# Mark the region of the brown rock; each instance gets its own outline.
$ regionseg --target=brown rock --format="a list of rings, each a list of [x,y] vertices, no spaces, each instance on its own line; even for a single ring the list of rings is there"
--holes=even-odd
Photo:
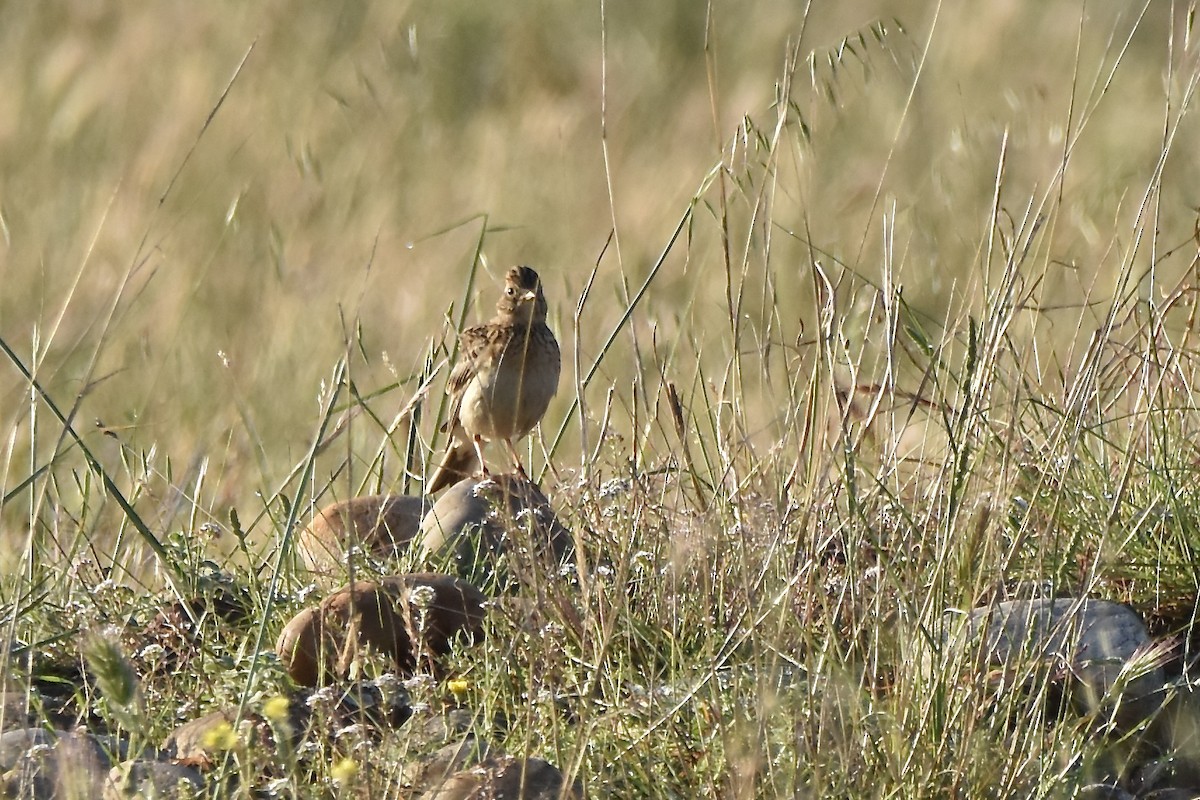
[[[204,764],[210,760],[210,749],[205,745],[205,741],[210,732],[224,725],[232,725],[236,717],[235,710],[219,710],[182,724],[175,728],[164,741],[161,748],[164,755],[186,764]]]
[[[474,767],[455,773],[440,786],[431,789],[422,796],[422,800],[493,800],[498,797],[513,800],[557,800],[564,797],[582,799],[583,793],[578,784],[567,786],[563,774],[550,763],[538,758],[519,759],[511,756],[490,757]]]
[[[297,538],[297,550],[309,571],[327,575],[345,574],[344,556],[351,547],[360,547],[375,557],[386,559],[400,554],[417,533],[422,516],[427,510],[429,501],[421,497],[377,495],[336,502],[323,508]]]
[[[245,745],[267,751],[274,751],[277,747],[271,725],[260,714],[246,711],[241,722],[237,722],[237,709],[232,707],[213,712],[177,726],[163,742],[160,751],[163,757],[171,759],[178,764],[204,770],[211,768],[220,757],[207,740],[213,732],[225,725],[236,726],[238,738],[248,738]]]
[[[403,780],[412,793],[442,787],[453,774],[473,766],[493,755],[493,749],[488,742],[473,735],[468,735],[464,739],[447,744],[425,757],[406,765],[403,771]]]
[[[411,675],[420,667],[439,674],[436,658],[450,652],[452,642],[461,636],[473,640],[482,635],[485,597],[475,587],[453,576],[422,573],[390,577],[379,583],[360,581],[327,597],[318,608],[303,610],[286,625],[275,648],[289,675],[300,685],[314,686],[348,674],[362,646],[391,657],[399,673]]]

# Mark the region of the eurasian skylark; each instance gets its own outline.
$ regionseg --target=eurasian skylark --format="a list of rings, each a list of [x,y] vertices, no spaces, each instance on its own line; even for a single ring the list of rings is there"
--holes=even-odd
[[[528,434],[544,415],[557,389],[560,371],[560,352],[556,339],[546,323],[547,306],[539,276],[530,267],[520,266],[510,269],[492,321],[466,329],[460,336],[460,358],[449,378],[446,391],[454,400],[449,421],[444,428],[452,434],[445,454],[426,491],[433,493],[478,472],[489,474],[482,453],[485,442],[502,440],[520,474],[526,474],[512,443]]]

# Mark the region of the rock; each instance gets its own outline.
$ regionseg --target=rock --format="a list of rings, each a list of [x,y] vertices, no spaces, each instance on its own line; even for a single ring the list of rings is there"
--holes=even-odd
[[[1154,789],[1153,791],[1138,795],[1138,800],[1195,800],[1200,797],[1200,789]],[[1131,800],[1134,795],[1129,795]]]
[[[308,570],[325,575],[346,575],[345,555],[351,547],[359,547],[379,559],[390,559],[402,554],[409,543],[417,534],[422,517],[428,509],[428,500],[421,497],[398,495],[379,495],[361,497],[333,503],[320,510],[309,525],[297,537],[297,549]]]
[[[1082,787],[1075,796],[1076,800],[1134,800],[1133,795],[1116,785],[1097,783]]]
[[[397,729],[404,725],[414,714],[410,695],[397,676],[380,676],[379,679],[368,681],[354,681],[343,687],[339,686],[334,694],[332,707],[328,708],[331,720],[342,727],[358,724],[367,724],[378,729]],[[314,702],[313,696],[318,692],[326,692],[333,687],[307,692],[307,701]]]
[[[978,653],[982,668],[1001,669],[1013,678],[1029,671],[1034,662],[1050,670],[1056,682],[1063,682],[1067,696],[1085,712],[1111,711],[1116,700],[1114,721],[1121,730],[1130,731],[1155,711],[1161,699],[1158,695],[1166,680],[1162,669],[1156,665],[1129,679],[1119,688],[1118,677],[1127,661],[1151,640],[1141,619],[1125,605],[1102,600],[1059,598],[1006,601],[968,613],[959,641],[984,645]]]
[[[111,768],[103,787],[102,800],[124,800],[131,797],[168,799],[173,798],[191,798],[204,789],[204,781],[199,772],[191,767],[154,760],[133,760]]]
[[[462,707],[442,712],[430,711],[425,715],[414,720],[410,727],[414,729],[414,736],[418,741],[429,742],[449,742],[453,739],[467,733],[475,723],[476,712]]]
[[[98,794],[112,765],[110,752],[120,758],[125,758],[124,745],[111,737],[98,737],[91,734],[54,731],[38,728],[22,728],[0,734],[0,797],[90,797]]]
[[[1138,800],[1197,800],[1200,796],[1200,789],[1163,788],[1138,796]],[[1133,795],[1125,795],[1132,800],[1133,800]]]
[[[275,649],[289,675],[300,685],[315,686],[349,674],[362,646],[391,657],[399,675],[413,675],[419,667],[440,675],[437,657],[449,654],[453,641],[461,638],[472,642],[482,636],[485,596],[473,586],[453,576],[421,573],[390,577],[378,583],[362,581],[342,589],[326,598],[316,609],[304,609],[284,627]]]
[[[317,686],[321,681],[322,676],[321,655],[321,645],[324,626],[322,619],[323,603],[318,607],[312,607],[304,609],[291,618],[280,633],[275,646],[275,651],[285,670],[296,684],[303,686]]]
[[[218,735],[221,728],[226,726],[235,731],[238,738],[247,748],[273,753],[277,751],[276,730],[263,716],[248,709],[238,723],[236,707],[232,707],[212,712],[178,726],[164,739],[160,749],[161,754],[177,763],[204,771],[211,768],[222,759],[222,747],[214,745],[213,739],[225,738]],[[302,732],[307,720],[307,709],[302,704],[293,702],[288,709],[286,732],[294,741]]]
[[[234,711],[219,710],[182,724],[176,727],[163,742],[161,749],[166,756],[191,765],[207,765],[211,760],[211,749],[204,744],[211,733],[224,725],[232,725],[236,716]]]
[[[529,480],[516,474],[461,481],[448,489],[421,521],[419,533],[422,556],[426,562],[445,567],[481,586],[505,587],[513,578],[520,580],[532,569],[556,568],[573,554],[573,537],[558,520],[545,495]]]
[[[393,676],[385,682],[383,678],[376,681],[354,682],[344,687],[302,691],[293,696],[272,699],[261,706],[244,713],[243,721],[236,726],[240,738],[249,740],[244,743],[258,752],[293,752],[312,731],[314,722],[320,723],[323,731],[358,724],[366,724],[378,729],[400,728],[412,715],[412,705],[407,691],[399,679]],[[233,726],[237,713],[236,706],[213,712],[180,725],[163,741],[160,753],[178,763],[205,771],[220,761],[220,755],[209,742],[222,726]],[[278,699],[284,700],[281,706],[275,705]]]
[[[539,758],[520,759],[510,756],[490,757],[474,767],[455,773],[440,786],[435,786],[421,796],[422,800],[491,800],[504,797],[509,800],[558,800],[562,797],[582,799],[583,793],[578,783],[568,787],[562,774],[556,767]]]
[[[28,693],[18,690],[0,690],[0,731],[22,728],[35,725],[37,720],[36,716],[30,707],[30,694],[37,696],[35,692]]]
[[[469,735],[458,741],[449,743],[427,756],[405,766],[402,773],[402,780],[412,793],[428,790],[432,787],[441,787],[452,774],[473,766],[494,755],[492,748],[488,742],[473,735]]]
[[[1152,790],[1167,787],[1194,787],[1196,796],[1200,798],[1200,751],[1196,746],[1200,739],[1200,693],[1186,680],[1175,681],[1170,701],[1161,714],[1156,715],[1147,729],[1147,737],[1156,744],[1163,756],[1145,763],[1137,772],[1134,787],[1141,796]]]

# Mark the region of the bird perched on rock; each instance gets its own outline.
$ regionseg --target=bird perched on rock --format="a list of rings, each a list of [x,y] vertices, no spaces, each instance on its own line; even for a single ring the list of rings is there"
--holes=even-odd
[[[492,321],[464,330],[460,337],[460,358],[449,378],[446,390],[453,402],[449,422],[442,428],[452,434],[445,454],[426,491],[431,494],[479,471],[488,474],[482,451],[485,442],[502,440],[520,473],[525,474],[512,442],[528,434],[541,419],[557,389],[560,371],[560,353],[557,341],[546,323],[547,305],[538,273],[526,266],[517,266],[510,269]]]

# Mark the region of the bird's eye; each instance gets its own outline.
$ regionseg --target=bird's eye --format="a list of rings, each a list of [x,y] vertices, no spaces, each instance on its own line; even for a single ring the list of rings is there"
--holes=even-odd
[[[510,286],[506,288],[506,293],[509,297],[515,294],[515,288],[511,286]]]

